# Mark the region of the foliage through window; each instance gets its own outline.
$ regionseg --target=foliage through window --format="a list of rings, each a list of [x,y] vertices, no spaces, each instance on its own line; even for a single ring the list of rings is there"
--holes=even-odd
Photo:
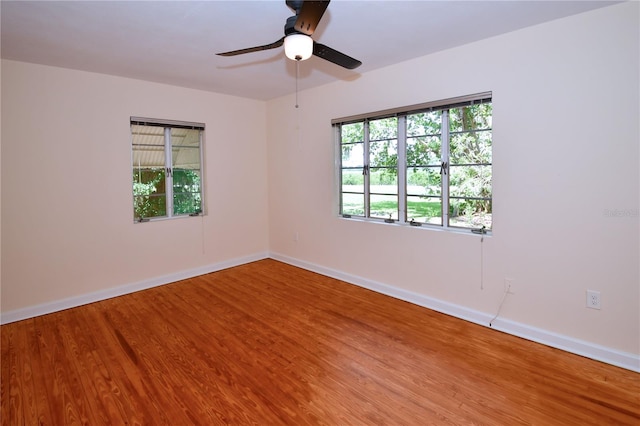
[[[457,228],[492,228],[492,106],[490,93],[477,95],[343,119],[333,120],[340,149],[340,214],[344,216],[357,216],[418,225],[426,224]]]
[[[205,124],[155,120],[131,117],[133,187],[133,204],[134,220],[140,222],[148,219],[200,214],[203,210],[202,183],[202,138]]]

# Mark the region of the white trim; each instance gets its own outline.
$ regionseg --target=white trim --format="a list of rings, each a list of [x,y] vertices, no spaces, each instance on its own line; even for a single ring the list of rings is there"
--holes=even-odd
[[[108,289],[98,291],[82,295],[15,310],[0,313],[0,324],[6,324],[75,307],[108,299],[159,286],[225,269],[268,258],[268,252],[262,252],[238,258],[223,261],[213,264],[153,278]]]
[[[0,324],[6,324],[92,303],[217,271],[268,258],[276,260],[365,288],[405,301],[487,327],[492,315],[378,282],[272,252],[261,252],[200,267],[96,292],[20,309],[7,312],[0,313]],[[640,372],[640,355],[624,352],[505,319],[497,319],[492,323],[493,329],[562,350],[633,371]]]
[[[269,257],[282,262],[359,286],[405,301],[471,322],[488,328],[492,315],[388,285],[297,259],[271,252]],[[506,319],[498,319],[492,322],[492,328],[499,331],[592,359],[640,373],[640,355],[620,351],[589,342],[577,339]]]

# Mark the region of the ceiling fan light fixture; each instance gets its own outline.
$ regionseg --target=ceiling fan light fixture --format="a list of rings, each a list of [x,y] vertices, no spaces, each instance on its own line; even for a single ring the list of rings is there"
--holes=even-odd
[[[284,38],[284,46],[285,54],[289,59],[297,61],[305,60],[310,58],[313,52],[313,41],[310,36],[302,34],[290,34]]]

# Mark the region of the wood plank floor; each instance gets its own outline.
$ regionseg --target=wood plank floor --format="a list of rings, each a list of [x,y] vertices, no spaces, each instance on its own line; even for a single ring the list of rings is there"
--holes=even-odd
[[[272,260],[265,260],[98,303],[1,326],[1,416],[3,425],[189,425],[426,425],[430,424],[537,425],[640,425],[640,374],[624,370],[507,335]]]

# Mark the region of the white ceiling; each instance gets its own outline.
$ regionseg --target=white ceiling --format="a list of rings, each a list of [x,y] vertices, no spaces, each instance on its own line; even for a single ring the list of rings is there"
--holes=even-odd
[[[271,43],[282,37],[285,19],[293,14],[283,0],[242,1],[1,1],[1,58],[116,75],[262,100],[272,99],[295,91],[295,63],[285,58],[282,48],[232,57],[220,57],[216,53]],[[315,40],[362,61],[363,65],[355,70],[347,70],[315,57],[299,64],[299,89],[319,86],[337,80],[356,80],[362,73],[431,53],[562,17],[617,3],[609,1],[365,1],[333,0],[313,36]]]

